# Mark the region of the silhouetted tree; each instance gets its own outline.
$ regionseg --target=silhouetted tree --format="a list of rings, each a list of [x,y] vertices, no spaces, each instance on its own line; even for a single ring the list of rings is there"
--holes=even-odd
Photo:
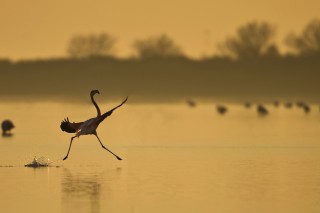
[[[286,42],[296,53],[303,55],[320,54],[320,21],[319,19],[315,19],[308,23],[301,34],[302,35],[298,35],[292,34],[287,37]]]
[[[134,42],[133,47],[137,54],[139,58],[149,59],[152,58],[175,58],[182,57],[184,56],[179,46],[176,45],[172,39],[167,36],[163,34],[163,35],[158,36],[149,38],[144,40],[138,40]]]
[[[240,59],[252,58],[262,56],[267,56],[278,55],[278,49],[274,42],[272,41],[275,34],[275,28],[270,24],[266,22],[251,22],[241,27],[237,31],[236,36],[225,39],[227,40],[218,46],[219,49],[222,54],[233,58]]]
[[[67,51],[70,57],[77,58],[101,57],[112,56],[114,52],[114,48],[115,40],[113,37],[106,33],[100,33],[102,34],[94,35],[95,34],[89,35],[77,35],[71,38]]]

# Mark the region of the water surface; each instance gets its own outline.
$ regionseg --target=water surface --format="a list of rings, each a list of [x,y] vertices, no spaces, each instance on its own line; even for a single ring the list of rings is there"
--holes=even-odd
[[[1,138],[0,145],[0,194],[1,212],[166,212],[282,212],[320,212],[320,148],[319,143],[320,129],[320,115],[317,106],[312,106],[312,111],[308,114],[297,108],[287,109],[283,107],[276,108],[268,104],[270,115],[263,117],[258,116],[254,108],[247,109],[241,105],[228,105],[229,111],[223,116],[218,114],[213,103],[200,104],[193,108],[183,104],[172,105],[166,104],[125,105],[102,123],[98,130],[99,137],[107,147],[124,159],[119,161],[103,149],[94,136],[84,136],[75,140],[68,159],[61,161],[67,151],[71,135],[59,130],[60,121],[67,115],[71,121],[82,121],[95,115],[95,109],[90,105],[84,105],[53,103],[0,103],[0,119],[11,118],[16,126],[13,137]],[[34,156],[51,158],[52,166],[44,168],[29,168],[22,166],[31,162]],[[111,103],[106,105],[99,104],[104,111],[117,104]]]

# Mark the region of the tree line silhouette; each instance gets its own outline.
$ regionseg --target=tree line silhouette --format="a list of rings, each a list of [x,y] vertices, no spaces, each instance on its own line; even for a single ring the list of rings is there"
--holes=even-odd
[[[319,102],[320,80],[320,20],[312,20],[299,34],[291,33],[283,40],[292,52],[281,55],[275,42],[276,30],[274,26],[266,22],[253,21],[238,28],[234,35],[227,38],[219,43],[217,47],[219,54],[197,60],[188,58],[184,53],[181,47],[177,44],[167,35],[162,35],[136,40],[132,45],[135,54],[130,58],[116,58],[116,38],[106,33],[86,35],[77,35],[71,38],[66,49],[69,57],[52,59],[11,61],[7,60],[0,60],[0,72],[1,76],[0,93],[0,100],[25,100],[76,101],[83,100],[82,95],[95,88],[105,92],[109,100],[126,96],[130,96],[130,103],[137,102],[181,101],[197,99],[222,99],[230,101],[251,101],[261,102],[278,100],[289,101],[295,101],[299,100]]]
[[[276,31],[275,26],[267,22],[252,21],[238,28],[234,36],[229,37],[217,45],[218,55],[222,57],[241,60],[246,59],[251,59],[259,57],[280,57],[279,49],[274,40],[276,35]],[[107,33],[100,33],[102,34],[78,35],[72,37],[68,45],[67,52],[71,58],[113,57],[116,57],[115,52],[116,39],[111,35]],[[137,40],[133,43],[132,47],[134,51],[134,56],[141,59],[150,59],[187,58],[180,46],[176,44],[174,40],[167,35],[163,34],[156,36]],[[289,54],[293,54],[300,56],[320,55],[320,20],[314,19],[308,23],[300,34],[290,33],[285,39],[285,44],[290,50]],[[215,56],[211,56],[213,59]]]

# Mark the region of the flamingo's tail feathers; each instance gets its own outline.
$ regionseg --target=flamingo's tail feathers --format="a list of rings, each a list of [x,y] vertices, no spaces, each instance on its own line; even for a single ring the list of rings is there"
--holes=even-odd
[[[61,122],[60,126],[61,130],[69,133],[75,133],[80,127],[83,123],[84,122],[76,123],[73,122],[73,123],[70,122],[68,117],[66,118]]]

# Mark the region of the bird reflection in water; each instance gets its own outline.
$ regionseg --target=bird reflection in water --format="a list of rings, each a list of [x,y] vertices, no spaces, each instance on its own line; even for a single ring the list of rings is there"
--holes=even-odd
[[[62,206],[63,212],[70,213],[74,212],[78,213],[85,212],[97,213],[101,212],[103,202],[103,198],[106,194],[111,192],[111,188],[105,184],[107,180],[119,179],[119,175],[122,170],[118,168],[114,171],[103,171],[97,172],[94,168],[94,170],[78,172],[64,168],[63,172],[62,185]],[[106,173],[109,173],[108,177],[106,177]]]
[[[100,212],[100,206],[102,181],[99,175],[95,175],[93,174],[89,175],[79,174],[76,175],[71,173],[69,170],[65,169],[64,172],[64,177],[62,183],[63,202],[64,212],[87,212],[96,213]],[[90,209],[86,208],[90,205]]]

